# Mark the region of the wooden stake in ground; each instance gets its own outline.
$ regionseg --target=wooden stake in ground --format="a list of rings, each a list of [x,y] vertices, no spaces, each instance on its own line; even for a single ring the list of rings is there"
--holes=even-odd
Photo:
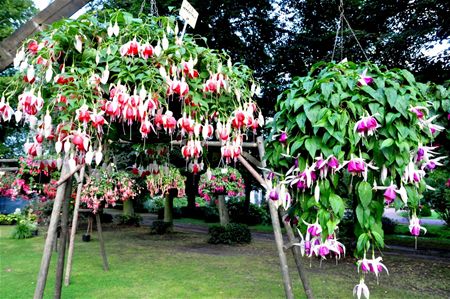
[[[66,182],[58,186],[54,202],[46,239],[40,268],[38,276],[34,295],[34,299],[42,299],[45,288],[52,252],[52,247],[56,237],[56,231],[59,220],[62,203],[64,199],[65,194]],[[61,178],[65,176],[70,170],[67,161],[64,161],[61,172]]]
[[[308,299],[314,299],[313,295],[312,290],[310,287],[309,281],[305,273],[305,272],[301,259],[301,255],[300,248],[297,246],[292,246],[291,248],[296,264],[299,275],[306,295]],[[285,227],[288,238],[288,239],[291,244],[296,242],[296,239],[294,234],[290,223],[285,221]]]
[[[65,260],[66,247],[68,234],[69,202],[71,197],[72,189],[72,178],[69,178],[66,183],[64,201],[62,205],[61,225],[60,242],[57,264],[55,280],[55,289],[54,298],[57,299],[61,298],[61,293]]]
[[[105,271],[109,271],[109,267],[108,263],[105,249],[103,236],[102,232],[102,228],[100,218],[99,212],[98,214],[97,212],[96,217],[97,228],[100,244],[100,252],[102,257],[103,263],[103,267]]]
[[[165,225],[167,225],[167,229],[168,231],[172,231],[173,227],[173,198],[174,200],[173,192],[175,191],[169,190],[164,194],[164,200],[165,198],[164,205],[164,217],[163,222],[164,220]]]
[[[83,165],[80,171],[79,176],[76,196],[72,224],[70,238],[68,253],[67,265],[66,269],[65,278],[64,282],[67,287],[70,282],[70,278],[72,267],[72,263],[74,248],[75,237],[77,229],[79,213],[79,208],[81,195],[83,184],[85,169],[85,165]]]

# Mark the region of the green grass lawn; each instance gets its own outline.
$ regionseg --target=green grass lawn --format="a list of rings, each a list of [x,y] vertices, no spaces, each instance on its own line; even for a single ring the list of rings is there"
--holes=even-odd
[[[164,236],[150,235],[148,227],[133,228],[105,226],[106,248],[110,265],[110,271],[104,273],[99,252],[99,244],[94,231],[93,241],[87,243],[81,242],[81,235],[77,234],[72,281],[72,285],[63,288],[63,298],[283,298],[284,294],[275,246],[272,241],[254,240],[250,245],[240,246],[210,245],[205,242],[206,238],[204,234],[178,232]],[[366,280],[371,291],[371,298],[445,298],[449,293],[450,261],[430,260],[414,257],[384,256],[384,261],[390,272],[390,277],[382,273],[379,287],[374,277],[370,276]],[[13,227],[0,225],[0,299],[32,298],[41,257],[44,240],[42,236],[24,240],[12,240],[9,236]],[[333,261],[325,261],[320,269],[317,259],[312,259],[312,268],[306,267],[316,298],[351,298],[353,286],[357,283],[358,277],[353,258],[345,258],[337,267]],[[296,298],[304,298],[291,255],[288,255]],[[46,290],[45,298],[53,298],[54,274],[54,258]]]
[[[426,217],[422,216],[419,217],[422,219],[441,219],[439,214],[433,210],[431,210],[431,216]],[[409,218],[409,211],[401,210],[399,211],[397,211],[397,215],[404,218]]]

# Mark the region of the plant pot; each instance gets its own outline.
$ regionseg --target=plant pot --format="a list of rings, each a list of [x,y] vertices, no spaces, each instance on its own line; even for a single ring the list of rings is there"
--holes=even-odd
[[[82,237],[82,241],[85,242],[90,242],[91,238],[92,237],[88,234],[83,234]]]

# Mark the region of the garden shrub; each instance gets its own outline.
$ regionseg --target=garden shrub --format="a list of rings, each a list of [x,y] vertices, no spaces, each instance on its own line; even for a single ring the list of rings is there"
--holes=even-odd
[[[419,212],[419,216],[424,217],[430,217],[432,215],[431,208],[429,204],[424,204],[420,210]]]
[[[395,229],[397,225],[394,221],[386,217],[382,217],[381,221],[382,223],[382,228],[384,232],[384,234],[394,234],[395,230]]]
[[[227,203],[230,218],[232,222],[245,224],[250,225],[265,224],[270,222],[270,217],[268,211],[262,207],[260,207],[257,205],[250,203],[247,213],[245,210],[245,202],[236,198],[230,198]]]
[[[435,191],[427,190],[424,194],[425,198],[444,221],[450,226],[450,184],[448,180],[450,180],[450,175],[449,166],[440,168],[431,172],[429,176],[428,181],[431,186],[435,188]]]
[[[140,226],[140,222],[142,221],[142,217],[140,215],[136,214],[134,215],[120,215],[119,218],[119,224],[124,225],[133,225],[137,227]]]
[[[247,225],[232,223],[225,226],[216,225],[210,226],[208,232],[209,236],[208,243],[213,244],[246,244],[251,242],[251,234],[249,229]]]
[[[23,219],[19,221],[18,222],[14,229],[12,233],[12,238],[17,239],[23,239],[30,238],[36,235],[37,225],[34,223],[25,219]]]
[[[166,233],[171,226],[171,224],[163,221],[161,220],[155,220],[157,221],[153,221],[151,228],[151,233],[156,234],[162,235]]]
[[[11,225],[16,224],[17,221],[19,216],[15,214],[10,214],[6,215],[0,214],[0,225]]]

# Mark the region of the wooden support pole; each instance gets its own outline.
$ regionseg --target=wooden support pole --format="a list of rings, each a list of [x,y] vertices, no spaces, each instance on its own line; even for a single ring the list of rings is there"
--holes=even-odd
[[[67,242],[68,232],[69,204],[71,196],[72,190],[72,178],[69,178],[66,182],[64,201],[62,205],[61,225],[60,242],[57,264],[55,280],[55,286],[54,299],[61,299],[61,292],[62,288],[63,276],[65,261]]]
[[[289,298],[294,298],[291,281],[289,273],[289,270],[287,262],[287,258],[283,248],[283,237],[281,231],[281,227],[279,221],[277,208],[272,200],[268,201],[274,233],[276,245],[280,261],[280,264],[286,298],[291,299]]]
[[[61,176],[57,183],[56,182],[56,187],[60,186],[63,183],[70,178],[77,172],[82,168],[82,165],[78,165],[73,171],[68,171],[63,177],[61,174]]]
[[[75,237],[77,229],[79,213],[79,208],[84,177],[85,171],[85,165],[83,165],[80,171],[75,202],[70,237],[67,264],[65,276],[65,280],[64,282],[67,287],[70,282],[70,278],[72,267],[72,263],[74,248]]]
[[[313,299],[314,297],[307,277],[301,260],[301,252],[299,247],[297,246],[293,246],[290,248],[294,257],[298,272],[306,295],[308,299]],[[290,244],[295,243],[297,242],[290,223],[285,221],[285,223],[284,223],[286,231]],[[285,215],[280,215],[283,216]]]
[[[165,200],[164,205],[164,217],[163,221],[169,226],[167,230],[172,231],[173,225],[173,200],[174,198],[171,193],[172,192],[174,192],[170,190],[166,192],[164,196]]]
[[[97,229],[100,243],[100,252],[102,257],[103,263],[103,267],[105,271],[109,271],[109,267],[106,254],[104,243],[104,239],[103,238],[101,222],[99,213],[97,213],[96,216]]]
[[[56,237],[56,231],[59,219],[62,203],[64,199],[66,184],[64,183],[58,186],[54,202],[49,226],[45,243],[44,248],[41,264],[38,276],[34,295],[34,299],[42,299],[44,292],[49,268],[52,251],[52,247]],[[63,177],[69,173],[69,167],[67,161],[63,161],[63,166],[61,172],[61,177]]]

